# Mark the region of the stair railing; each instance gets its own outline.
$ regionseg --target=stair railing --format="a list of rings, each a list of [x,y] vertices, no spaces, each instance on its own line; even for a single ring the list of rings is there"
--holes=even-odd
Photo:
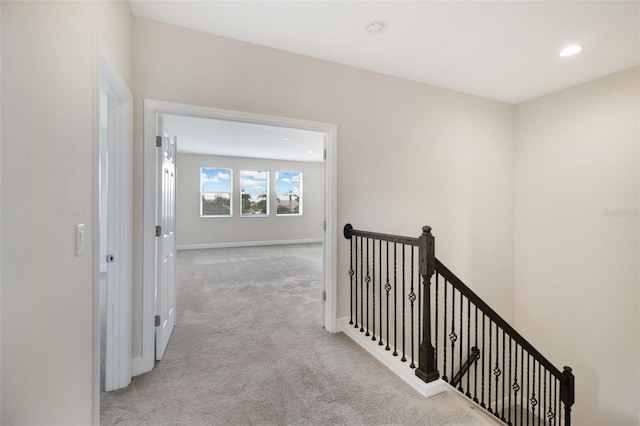
[[[414,238],[357,230],[348,223],[344,229],[344,237],[350,240],[350,324],[396,356],[402,355],[399,361],[407,363],[409,356],[416,375],[425,382],[442,379],[503,422],[510,425],[570,425],[575,391],[574,376],[570,367],[564,367],[561,372],[476,294],[435,257],[435,241],[429,226],[423,227],[421,236]],[[418,355],[418,366],[414,360],[416,351]]]

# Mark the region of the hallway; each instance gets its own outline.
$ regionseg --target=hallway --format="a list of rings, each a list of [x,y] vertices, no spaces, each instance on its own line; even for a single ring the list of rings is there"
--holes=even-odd
[[[473,425],[486,423],[454,396],[446,393],[428,400],[421,396],[380,364],[342,333],[331,334],[322,329],[321,310],[322,245],[316,244],[180,251],[178,257],[177,324],[163,360],[149,373],[134,378],[129,388],[101,396],[101,425],[227,425],[342,424],[367,425],[382,424]]]

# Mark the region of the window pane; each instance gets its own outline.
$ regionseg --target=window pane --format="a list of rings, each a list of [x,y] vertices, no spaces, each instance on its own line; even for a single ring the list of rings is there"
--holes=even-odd
[[[200,183],[201,191],[201,217],[227,217],[232,215],[232,170],[225,168],[212,168],[202,167]]]
[[[302,215],[302,173],[298,172],[276,172],[276,183],[277,215]]]
[[[264,216],[269,214],[269,203],[268,178],[269,174],[268,171],[246,170],[240,170],[240,177],[241,199],[241,216]]]

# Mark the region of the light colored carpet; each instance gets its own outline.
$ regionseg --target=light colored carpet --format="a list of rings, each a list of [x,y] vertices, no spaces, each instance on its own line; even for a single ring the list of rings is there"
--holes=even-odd
[[[178,256],[177,324],[163,359],[152,372],[134,378],[129,388],[103,395],[101,402],[101,424],[106,425],[457,425],[488,424],[454,395],[447,393],[426,400],[389,371],[343,334],[330,334],[321,327],[321,279],[322,269],[321,246],[316,244],[300,245],[181,251]]]

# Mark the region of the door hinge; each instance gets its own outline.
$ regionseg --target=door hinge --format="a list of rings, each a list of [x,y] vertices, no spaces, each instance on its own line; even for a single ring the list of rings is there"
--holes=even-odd
[[[323,154],[323,159],[325,159],[326,161],[327,157],[327,151],[328,150],[324,149]]]
[[[156,147],[162,147],[162,138],[161,136],[157,136],[156,139]]]
[[[114,261],[114,255],[110,255],[112,254],[106,256],[106,262],[109,263],[113,263]]]
[[[162,234],[162,230],[161,226],[156,226],[155,229],[155,235],[156,237],[160,237]]]
[[[327,220],[323,221],[323,230],[326,231],[327,227],[327,221],[325,221]]]
[[[154,319],[155,323],[155,327],[157,327],[161,325],[161,319],[160,315],[156,315]]]
[[[326,291],[323,291],[322,294],[322,300],[325,301],[326,301]]]

